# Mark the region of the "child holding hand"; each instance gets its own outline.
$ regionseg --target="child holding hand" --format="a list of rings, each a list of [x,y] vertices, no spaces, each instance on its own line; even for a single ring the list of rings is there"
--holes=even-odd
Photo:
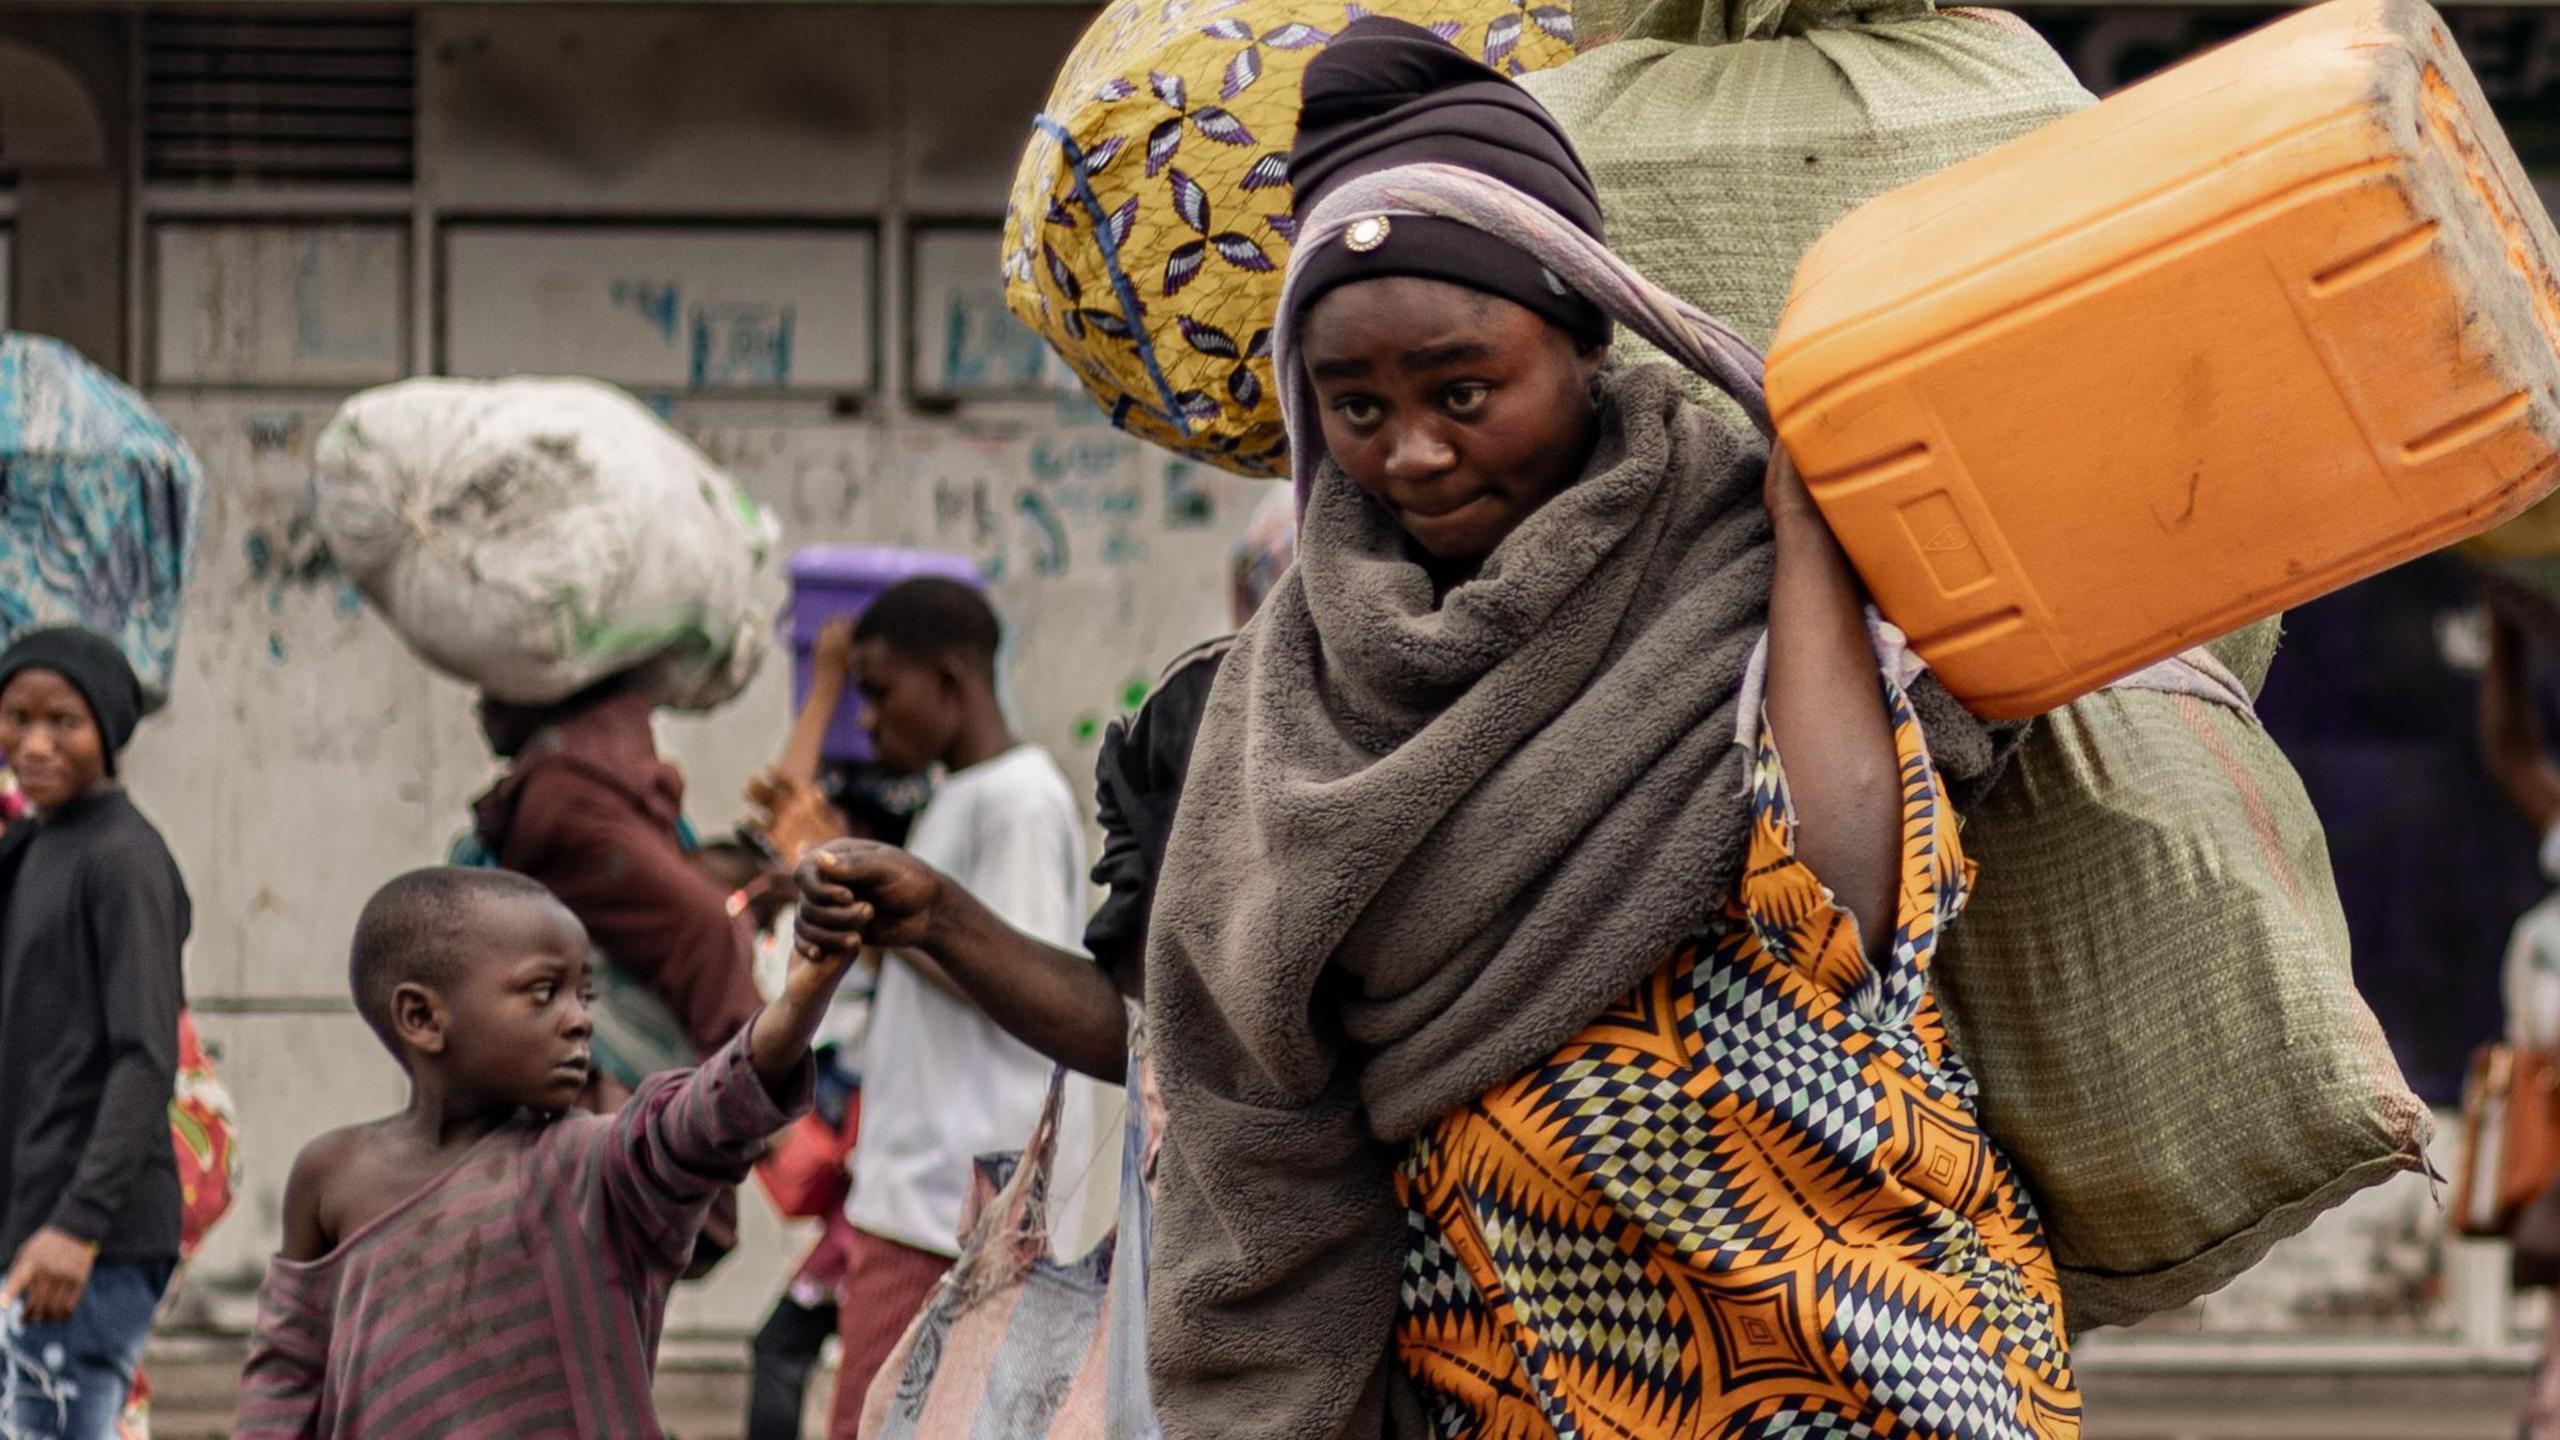
[[[665,1305],[714,1196],[744,1179],[768,1138],[811,1102],[810,1043],[848,960],[832,950],[795,952],[780,998],[698,1069],[656,1075],[611,1116],[575,1108],[591,1070],[587,935],[542,885],[504,870],[436,868],[400,876],[371,899],[356,929],[350,976],[357,1007],[410,1077],[410,1102],[399,1114],[324,1135],[303,1150],[287,1183],[284,1250],[272,1260],[247,1367],[236,1437],[513,1437],[660,1437],[650,1387]]]

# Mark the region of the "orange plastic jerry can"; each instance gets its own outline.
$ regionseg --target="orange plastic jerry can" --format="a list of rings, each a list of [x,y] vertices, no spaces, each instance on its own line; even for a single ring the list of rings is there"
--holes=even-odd
[[[2506,520],[2560,479],[2560,241],[2439,16],[2420,0],[2334,0],[2287,17],[2038,131],[1854,210],[1805,255],[1769,353],[1766,390],[1778,431],[1881,608],[1971,709],[2000,719],[2041,713],[2180,650]]]

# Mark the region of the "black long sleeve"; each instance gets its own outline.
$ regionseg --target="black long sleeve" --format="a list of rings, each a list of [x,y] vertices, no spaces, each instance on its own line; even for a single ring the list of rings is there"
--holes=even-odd
[[[83,881],[100,994],[105,1076],[93,1130],[69,1188],[55,1207],[51,1225],[94,1244],[107,1239],[116,1217],[151,1162],[170,1151],[168,1116],[178,1065],[177,1024],[182,1001],[181,954],[188,923],[188,899],[166,849],[126,844],[96,858]]]
[[[1108,893],[1087,924],[1084,945],[1125,994],[1139,995],[1153,886],[1171,830],[1192,747],[1221,661],[1232,642],[1222,639],[1178,657],[1135,717],[1110,726],[1097,759],[1097,814],[1105,839],[1090,878]]]
[[[177,1016],[183,1001],[182,948],[191,924],[191,908],[178,868],[159,835],[119,790],[90,796],[35,825],[32,836],[10,835],[12,869],[0,907],[0,1263],[48,1224],[96,1244],[105,1258],[175,1258],[181,1207],[168,1116],[177,1067]]]

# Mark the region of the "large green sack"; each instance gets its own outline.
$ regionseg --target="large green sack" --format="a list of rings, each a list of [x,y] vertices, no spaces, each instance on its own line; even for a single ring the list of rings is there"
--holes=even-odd
[[[2240,686],[2225,703],[2138,686],[2104,691],[2038,722],[2000,784],[1966,818],[1965,845],[1982,867],[1973,902],[1939,950],[1935,982],[1954,1042],[1979,1085],[1979,1114],[2040,1204],[2074,1328],[2129,1322],[2216,1289],[2354,1190],[2424,1164],[2429,1112],[2408,1090],[2350,976],[2348,940],[2320,826],[2296,775],[2247,707],[2274,656],[2279,621],[2268,619],[2210,647]],[[1671,291],[1765,345],[1803,250],[1850,208],[2093,103],[2057,55],[2023,23],[1998,11],[1934,10],[1920,0],[1579,0],[1574,15],[1584,54],[1522,81],[1559,119],[1595,175],[1614,249]],[[1615,347],[1630,360],[1654,357],[1623,333]]]
[[[1562,124],[1599,185],[1611,247],[1643,274],[1766,348],[1803,251],[1851,208],[2094,103],[2057,54],[2021,22],[1993,11],[1934,11],[1920,0],[1579,0],[1573,9],[1580,55],[1560,66],[1521,77],[1521,82]],[[1614,350],[1630,363],[1660,357],[1622,330]]]
[[[2432,1117],[2405,1084],[2378,1024],[2354,988],[2348,937],[2320,822],[2294,770],[2250,711],[2190,695],[2111,687],[2038,721],[2005,776],[1965,818],[1964,845],[1980,869],[1971,903],[1943,941],[1933,979],[1955,1048],[1977,1080],[1979,1116],[2037,1198],[2060,1270],[2071,1329],[2128,1323],[2215,1290],[2353,1192],[2423,1166]]]

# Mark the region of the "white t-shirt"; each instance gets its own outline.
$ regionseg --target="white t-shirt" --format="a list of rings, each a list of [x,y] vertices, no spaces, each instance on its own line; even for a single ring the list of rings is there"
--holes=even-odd
[[[1039,1118],[1053,1065],[970,1006],[923,979],[894,953],[884,960],[864,1045],[862,1114],[847,1215],[854,1227],[928,1252],[954,1254],[974,1156],[1022,1147]],[[1079,950],[1085,914],[1085,827],[1059,766],[1038,746],[1024,744],[948,777],[913,825],[907,849],[970,891],[999,917],[1038,939]]]

